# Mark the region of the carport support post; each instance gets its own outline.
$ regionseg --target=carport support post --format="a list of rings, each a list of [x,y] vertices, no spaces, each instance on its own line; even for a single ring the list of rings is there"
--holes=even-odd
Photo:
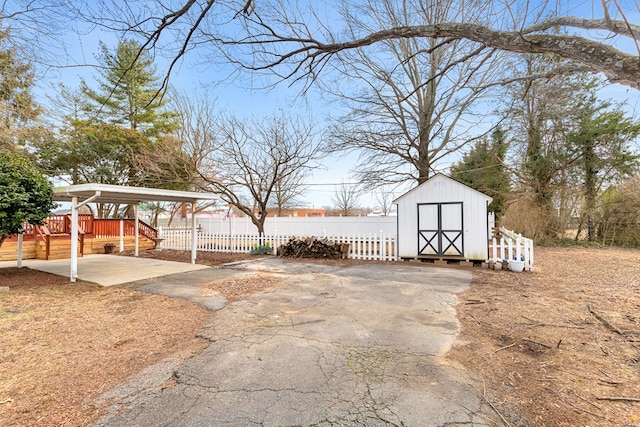
[[[134,221],[135,227],[134,225],[135,241],[135,247],[134,256],[137,257],[139,256],[139,230],[138,209],[138,204],[134,204],[133,206],[135,222]]]
[[[78,200],[77,196],[72,197],[71,222],[71,248],[70,279],[71,282],[76,282],[77,276],[77,266],[78,258],[77,260],[78,244]]]
[[[191,206],[192,221],[191,226],[192,237],[191,260],[191,264],[195,264],[196,260],[197,252],[197,238],[195,214],[196,210],[196,203],[192,201]]]
[[[78,209],[100,197],[102,191],[96,191],[94,195],[86,199],[80,203],[78,203],[78,196],[72,196],[71,221],[71,251],[70,258],[71,256],[70,271],[70,281],[75,282],[77,278],[78,248]]]
[[[18,234],[18,243],[17,264],[17,268],[22,268],[23,266],[23,236],[22,229]]]

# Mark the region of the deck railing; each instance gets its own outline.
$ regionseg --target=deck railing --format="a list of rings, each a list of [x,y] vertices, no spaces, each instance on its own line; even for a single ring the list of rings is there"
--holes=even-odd
[[[71,215],[65,214],[52,214],[50,217],[45,219],[44,221],[52,234],[71,234]],[[88,214],[79,214],[78,219],[79,227],[85,234],[93,234],[93,223],[94,219],[92,215]]]
[[[261,236],[256,233],[251,234],[243,233],[209,233],[197,232],[197,251],[241,253],[248,253],[256,247],[267,244],[273,248],[276,255],[278,247],[284,244],[293,236],[289,235],[266,234]],[[396,261],[396,236],[382,233],[347,235],[335,235],[315,236],[319,238],[325,238],[331,242],[349,244],[348,259]],[[192,243],[192,230],[159,229],[158,235],[162,240],[160,247],[165,249],[190,250]],[[297,235],[296,237],[309,237]]]
[[[78,216],[79,236],[90,237],[120,237],[120,219],[100,218],[95,218],[89,214],[82,214]],[[39,238],[43,238],[43,234],[54,235],[71,235],[71,216],[55,214],[44,220],[44,226],[34,226],[28,223],[23,223],[23,240],[35,240]],[[152,240],[157,240],[157,230],[144,222],[139,220],[139,234]],[[124,224],[123,231],[123,236],[133,236],[135,233],[135,223],[134,219],[123,219]],[[12,241],[17,240],[17,236],[9,236],[7,240]]]
[[[93,235],[98,238],[103,237],[116,237],[120,235],[120,219],[102,218],[104,219],[95,219],[93,223]],[[129,235],[133,235],[133,233],[129,231],[126,226],[123,233],[125,236]]]

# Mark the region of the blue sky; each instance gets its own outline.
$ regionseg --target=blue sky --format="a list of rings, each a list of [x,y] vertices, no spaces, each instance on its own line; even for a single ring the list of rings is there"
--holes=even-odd
[[[239,117],[248,116],[268,116],[275,110],[291,111],[306,116],[312,115],[321,125],[329,113],[335,114],[340,107],[335,103],[330,103],[322,99],[313,88],[304,97],[300,96],[300,86],[288,87],[287,83],[282,83],[269,91],[253,88],[252,79],[247,76],[228,80],[230,70],[218,65],[214,66],[200,63],[201,59],[197,52],[192,52],[176,67],[170,84],[179,90],[189,93],[206,85],[217,98],[217,102],[223,110]],[[99,40],[114,48],[118,41],[113,34],[102,31],[97,27],[93,27],[89,30],[80,28],[75,32],[71,31],[65,36],[66,54],[61,54],[57,62],[67,66],[60,68],[48,68],[39,81],[38,92],[41,96],[41,102],[45,102],[44,93],[52,94],[51,84],[62,82],[70,88],[77,88],[81,77],[91,85],[97,72],[87,65],[96,64],[95,55],[99,50]],[[350,155],[342,158],[337,156],[324,159],[322,168],[315,170],[308,180],[310,184],[307,193],[306,201],[308,205],[318,207],[332,204],[331,199],[337,184],[354,182],[349,172],[357,160],[357,155]],[[613,85],[602,91],[602,96],[625,103],[625,108],[634,115],[640,99],[639,92],[621,85]],[[579,2],[579,8],[569,12],[577,14],[582,10],[586,14],[591,15],[591,2]],[[376,205],[375,198],[365,194],[361,199],[362,205],[372,207]],[[167,66],[158,58],[159,75]],[[398,190],[398,196],[407,188]],[[619,46],[626,49],[634,46]],[[70,27],[81,24],[70,23]],[[635,13],[632,18],[638,18]]]
[[[335,105],[329,105],[310,90],[306,97],[301,97],[298,89],[289,87],[283,83],[270,90],[247,87],[247,79],[227,79],[230,71],[218,70],[199,63],[197,55],[188,55],[174,70],[170,83],[173,88],[189,94],[206,87],[217,99],[217,103],[222,111],[241,117],[259,117],[271,115],[275,110],[291,111],[306,117],[312,115],[321,128],[329,111],[335,112]],[[91,86],[99,72],[91,66],[97,64],[95,56],[99,51],[100,40],[110,47],[117,46],[117,38],[112,34],[96,29],[86,34],[70,34],[65,40],[68,56],[61,58],[66,66],[48,68],[38,81],[36,93],[41,102],[47,103],[46,96],[56,96],[55,86],[61,82],[70,89],[78,88],[82,78]],[[329,206],[333,204],[331,200],[337,184],[354,182],[349,173],[357,155],[325,157],[320,168],[315,169],[308,179],[309,184],[304,202],[310,207]],[[375,207],[375,200],[365,195],[361,198],[363,206]],[[158,75],[162,73],[166,64],[158,59]]]

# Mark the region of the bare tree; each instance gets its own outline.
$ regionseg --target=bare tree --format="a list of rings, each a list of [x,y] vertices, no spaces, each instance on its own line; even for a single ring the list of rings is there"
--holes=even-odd
[[[0,0],[0,28],[10,30],[12,42],[30,62],[44,64],[48,67],[59,64],[59,58],[64,56],[64,34],[68,30],[71,19],[68,13],[67,2],[60,0]]]
[[[315,137],[313,126],[296,117],[287,117],[283,114],[260,120],[242,121],[234,117],[228,118],[222,123],[220,131],[221,145],[209,155],[213,168],[200,168],[199,173],[202,180],[200,185],[207,189],[221,194],[223,199],[251,218],[259,233],[263,235],[268,203],[273,199],[277,186],[289,185],[288,193],[295,193],[295,187],[301,183],[297,178],[305,171],[309,171],[314,167],[318,157],[320,146]]]
[[[276,202],[282,208],[302,193],[304,177],[316,164],[320,149],[313,126],[299,118],[282,115],[244,121],[234,117],[222,118],[213,98],[204,92],[191,97],[184,94],[177,94],[172,99],[172,107],[177,111],[180,128],[162,147],[157,146],[137,158],[147,172],[147,180],[162,181],[165,187],[174,182],[176,186],[185,186],[190,189],[203,189],[221,194],[223,200],[251,218],[262,235],[268,204]]]
[[[640,52],[640,26],[629,21],[617,2],[593,2],[594,18],[561,16],[560,11],[567,8],[562,2],[541,1],[499,2],[488,12],[492,26],[473,19],[449,20],[447,16],[443,21],[406,25],[400,22],[383,29],[375,29],[337,34],[312,18],[319,16],[313,10],[296,14],[296,7],[288,2],[273,0],[276,4],[266,1],[257,2],[254,13],[243,17],[247,36],[240,39],[219,34],[210,40],[233,46],[233,53],[239,52],[245,57],[251,57],[250,63],[234,57],[240,65],[253,70],[271,70],[284,79],[303,79],[311,83],[332,59],[339,59],[344,52],[377,44],[391,39],[440,38],[446,43],[463,39],[470,40],[488,48],[515,53],[530,53],[553,54],[570,61],[562,71],[585,71],[605,74],[610,81],[640,88],[640,62],[637,57]],[[636,47],[633,53],[622,51],[616,47],[619,38],[629,38]],[[460,9],[471,7],[472,1],[455,2]],[[440,1],[432,0],[425,3],[425,8],[433,8]],[[604,32],[606,36],[599,36],[598,31]],[[597,30],[592,33],[583,30]]]
[[[172,134],[153,146],[136,156],[136,161],[139,168],[146,171],[145,180],[146,185],[162,183],[164,187],[180,189],[194,189],[202,186],[203,182],[200,174],[209,175],[213,174],[216,167],[212,159],[212,155],[221,145],[219,130],[222,122],[216,100],[206,91],[201,91],[192,94],[173,92],[168,106],[176,115],[177,128]]]
[[[84,0],[84,15],[109,28],[128,33],[138,33],[148,41],[142,46],[172,55],[167,76],[182,57],[196,46],[209,43],[238,66],[253,70],[270,70],[282,79],[301,80],[311,83],[333,59],[350,50],[359,49],[392,39],[438,38],[447,42],[466,39],[488,48],[517,53],[532,53],[553,54],[569,60],[563,71],[586,71],[605,74],[609,81],[640,88],[640,26],[628,19],[634,12],[631,8],[624,10],[619,1],[592,1],[592,17],[580,17],[563,14],[569,7],[568,1],[497,1],[487,13],[492,25],[470,19],[451,19],[447,16],[443,21],[406,24],[398,22],[382,29],[362,29],[357,32],[346,31],[339,33],[325,24],[341,1],[330,2],[322,9],[314,9],[315,2],[303,7],[295,0],[231,0],[227,2],[186,0],[173,8],[161,0],[150,0],[143,2],[123,2],[111,7],[105,2]],[[620,38],[630,40],[636,51],[623,51],[618,48]],[[471,6],[472,0],[454,3],[461,9]],[[433,7],[438,0],[425,1],[425,8]]]
[[[357,186],[344,183],[337,187],[332,198],[333,205],[341,216],[349,216],[355,213],[358,208],[359,198],[359,190]]]
[[[380,188],[376,193],[375,198],[382,215],[387,216],[389,215],[393,206],[393,202],[394,198],[392,192],[384,188]]]
[[[295,207],[300,203],[300,198],[307,189],[307,186],[304,184],[305,178],[308,174],[307,169],[298,169],[287,177],[277,180],[274,187],[272,202],[277,208],[277,215],[282,216],[285,209],[289,209]]]
[[[179,126],[175,133],[176,138],[181,142],[181,150],[186,156],[194,171],[206,171],[204,175],[210,175],[215,169],[215,165],[212,160],[212,156],[222,143],[219,133],[219,129],[223,122],[216,98],[209,91],[199,90],[191,94],[183,93],[172,93],[169,105],[171,110],[176,112]],[[196,187],[201,174],[195,173],[191,178],[190,187]]]
[[[427,180],[450,155],[487,132],[486,127],[481,125],[491,111],[481,104],[494,84],[501,79],[501,63],[505,59],[496,51],[464,40],[428,39],[385,39],[373,49],[361,49],[344,52],[335,68],[339,71],[339,77],[325,88],[344,101],[349,110],[338,122],[333,131],[333,150],[359,152],[361,161],[355,170],[360,182],[376,185],[404,182],[414,180],[421,183]],[[352,33],[371,28],[385,28],[399,23],[407,25],[413,22],[437,23],[457,17],[464,20],[472,16],[482,16],[488,6],[481,2],[459,10],[457,2],[442,0],[426,8],[424,1],[407,0],[401,4],[392,0],[368,0],[357,12],[346,9],[343,13]],[[339,93],[336,88],[345,87]]]

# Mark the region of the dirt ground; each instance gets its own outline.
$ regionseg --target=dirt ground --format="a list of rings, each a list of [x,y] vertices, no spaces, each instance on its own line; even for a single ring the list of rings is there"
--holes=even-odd
[[[474,279],[471,288],[459,295],[460,301],[457,309],[462,327],[459,343],[448,355],[481,376],[478,385],[508,426],[640,426],[640,250],[565,248],[536,248],[536,264],[534,273],[514,273],[474,269]]]
[[[197,337],[212,314],[199,306],[177,300],[116,287],[101,287],[85,282],[69,283],[68,278],[28,269],[0,268],[0,372],[0,426],[86,426],[96,420],[104,407],[96,407],[94,401],[102,394],[142,369],[174,354],[186,359],[199,352],[209,343]],[[233,301],[275,284],[269,281],[262,282],[245,280],[227,284],[212,283],[207,291],[220,293]],[[248,255],[212,254],[198,254],[203,264],[214,265],[248,258]],[[190,254],[176,251],[163,251],[163,258],[188,261]],[[149,251],[140,254],[155,258],[159,252]]]
[[[536,268],[534,273],[493,272],[461,265],[475,274],[471,288],[459,295],[458,311],[462,329],[458,342],[448,356],[477,375],[478,385],[505,426],[640,426],[640,250],[565,248],[536,248]],[[103,408],[94,406],[95,398],[143,368],[176,353],[186,358],[202,350],[205,343],[196,336],[212,313],[189,303],[115,287],[104,288],[81,282],[70,284],[66,278],[26,269],[0,268],[0,285],[11,289],[0,294],[0,425],[86,426],[98,418]],[[231,302],[278,285],[274,278],[258,276],[248,279],[211,283],[202,291],[224,294]],[[198,253],[198,263],[213,265],[255,257],[249,255]],[[163,250],[142,252],[141,256],[188,261],[189,253]],[[369,261],[327,261],[338,266]]]
[[[256,259],[255,255],[240,253],[227,253],[205,252],[198,252],[196,259],[197,259],[196,263],[203,265],[216,266],[228,263],[245,260]],[[139,252],[139,257],[148,258],[159,259],[189,263],[191,260],[191,251],[183,251],[163,249],[162,251],[151,250]],[[133,256],[134,251],[126,251],[119,254],[125,256]]]

